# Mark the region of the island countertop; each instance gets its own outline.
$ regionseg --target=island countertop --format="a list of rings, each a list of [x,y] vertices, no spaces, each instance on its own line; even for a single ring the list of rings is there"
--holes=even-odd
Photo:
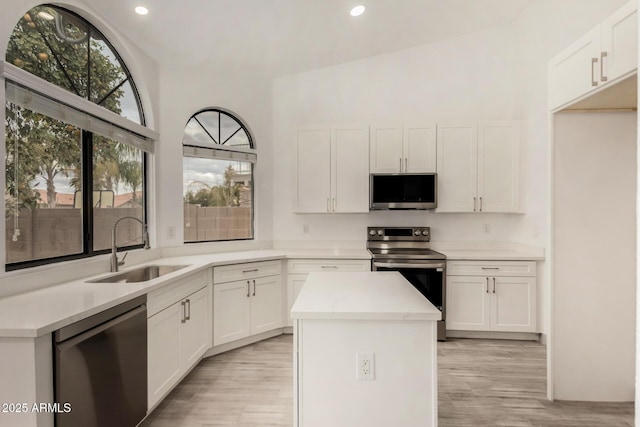
[[[293,319],[305,319],[400,320],[431,320],[436,321],[441,319],[441,312],[416,289],[398,272],[320,272],[310,273],[292,308],[291,313]]]

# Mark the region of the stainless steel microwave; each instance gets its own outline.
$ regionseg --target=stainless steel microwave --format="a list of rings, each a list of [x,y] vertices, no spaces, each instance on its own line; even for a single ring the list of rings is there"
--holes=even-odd
[[[370,174],[370,210],[411,209],[433,209],[437,207],[437,174],[433,173],[422,173],[418,174]]]

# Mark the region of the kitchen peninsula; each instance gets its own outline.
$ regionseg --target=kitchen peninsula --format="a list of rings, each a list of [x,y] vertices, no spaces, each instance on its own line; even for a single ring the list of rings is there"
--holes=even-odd
[[[397,425],[410,426],[437,426],[437,321],[441,319],[441,313],[398,272],[333,272],[329,273],[310,273],[291,311],[294,324],[294,426],[347,426],[356,425],[379,426]]]

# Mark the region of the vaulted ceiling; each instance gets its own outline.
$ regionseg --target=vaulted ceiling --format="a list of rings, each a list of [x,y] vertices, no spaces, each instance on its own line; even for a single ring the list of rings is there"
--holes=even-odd
[[[247,69],[273,76],[279,76],[333,65],[507,24],[520,14],[533,0],[179,0],[108,0],[85,0],[102,17],[161,64],[179,64],[187,66],[208,63],[212,66]],[[367,10],[361,17],[350,17],[349,11],[355,4],[364,4]],[[147,6],[150,12],[145,16],[136,15],[133,10],[136,5]]]

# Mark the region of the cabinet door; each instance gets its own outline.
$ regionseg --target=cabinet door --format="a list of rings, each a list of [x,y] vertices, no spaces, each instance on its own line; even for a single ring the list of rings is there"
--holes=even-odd
[[[447,276],[446,287],[446,328],[450,330],[471,330],[490,331],[491,314],[490,310],[491,302],[491,295],[489,292],[488,278],[476,276]]]
[[[287,310],[285,314],[286,324],[288,326],[292,326],[293,324],[290,313],[293,305],[308,275],[306,274],[288,274],[287,277]]]
[[[599,75],[601,38],[601,26],[599,25],[552,59],[549,64],[549,109],[554,109],[586,94],[597,87],[600,79]]]
[[[181,373],[180,352],[180,334],[182,314],[180,303],[176,303],[159,312],[148,319],[148,333],[147,337],[148,343],[148,408],[152,407],[170,390],[180,377]]]
[[[184,371],[190,368],[197,363],[209,346],[208,342],[210,334],[207,327],[210,323],[209,316],[210,311],[209,306],[209,288],[206,287],[191,295],[184,300],[185,320],[182,324],[180,350]]]
[[[251,312],[251,334],[253,335],[268,331],[282,326],[282,289],[281,276],[271,276],[256,279],[252,281]]]
[[[251,284],[250,280],[246,280],[213,285],[213,311],[214,315],[213,326],[213,346],[219,345],[250,336],[250,331],[251,320],[250,313],[251,306],[250,297],[250,290]]]
[[[636,69],[637,69],[638,41],[637,5],[635,0],[627,4],[603,22],[601,28],[602,39],[601,70],[600,82],[604,82],[613,80]]]
[[[357,213],[367,213],[369,209],[369,130],[367,125],[351,125],[351,126],[332,127],[332,194],[331,207],[332,212]]]
[[[330,211],[331,172],[330,167],[331,163],[330,134],[330,127],[314,127],[299,128],[296,132],[296,204],[295,211],[301,213],[325,213]]]
[[[429,123],[427,124],[405,124],[404,128],[403,149],[404,159],[403,172],[408,173],[436,173],[436,155],[437,151],[436,136],[436,123]]]
[[[490,122],[480,123],[478,127],[478,191],[477,212],[517,212],[519,205],[519,156],[520,134],[520,122],[508,121],[501,122]]]
[[[477,177],[477,155],[478,145],[476,124],[464,123],[457,124],[453,123],[438,124],[437,159],[438,180],[437,211],[442,212],[472,212],[476,209]]]
[[[402,125],[397,123],[385,124],[378,123],[371,126],[370,155],[370,173],[400,173],[403,171],[402,166],[403,161],[402,144]]]
[[[536,293],[535,278],[529,277],[497,277],[490,278],[491,282],[493,301],[491,316],[491,320],[492,330],[497,331],[522,332],[537,332],[536,311]],[[494,280],[495,282],[495,293],[493,292]]]

